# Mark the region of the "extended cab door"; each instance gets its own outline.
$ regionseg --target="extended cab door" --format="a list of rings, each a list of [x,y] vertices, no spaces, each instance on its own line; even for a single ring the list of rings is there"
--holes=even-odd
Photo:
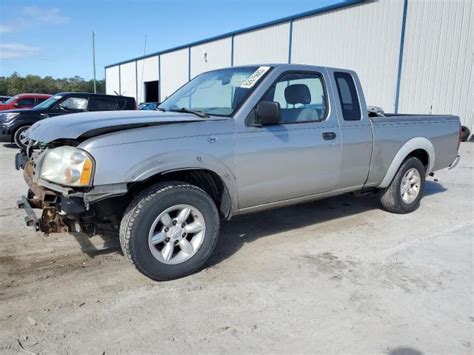
[[[336,113],[332,108],[334,102],[328,93],[326,71],[322,69],[319,71],[286,71],[279,74],[256,103],[263,100],[279,102],[281,109],[281,124],[269,125],[259,127],[254,124],[254,112],[251,111],[244,125],[237,125],[235,139],[235,153],[236,175],[240,209],[322,193],[332,190],[337,184],[341,153],[341,137]]]
[[[370,167],[373,139],[371,121],[369,120],[365,102],[359,80],[354,72],[329,69],[329,72],[336,87],[334,91],[337,96],[337,109],[343,140],[341,165],[339,179],[337,185],[337,189],[356,189],[362,187],[367,180]]]

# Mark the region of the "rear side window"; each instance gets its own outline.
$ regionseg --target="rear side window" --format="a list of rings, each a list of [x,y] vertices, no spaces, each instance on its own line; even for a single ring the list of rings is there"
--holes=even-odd
[[[335,75],[336,84],[339,96],[344,121],[354,121],[361,120],[361,111],[360,107],[357,93],[354,81],[352,77],[349,73],[339,72],[335,72],[334,77]]]
[[[89,111],[110,111],[117,110],[118,107],[116,99],[102,98],[93,98],[90,103],[89,106]]]
[[[36,104],[38,104],[46,100],[48,98],[46,97],[42,98],[44,97],[40,98],[36,98]]]
[[[135,105],[133,101],[131,100],[119,98],[117,99],[118,105],[118,110],[128,110],[135,109]]]

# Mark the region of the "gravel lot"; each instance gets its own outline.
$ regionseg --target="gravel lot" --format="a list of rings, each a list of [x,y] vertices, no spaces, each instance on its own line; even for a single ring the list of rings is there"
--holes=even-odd
[[[411,215],[395,215],[379,210],[376,197],[357,198],[346,196],[240,217],[224,223],[218,248],[206,268],[197,274],[175,281],[159,283],[150,281],[137,272],[122,256],[116,240],[59,234],[44,237],[23,226],[23,212],[16,209],[15,199],[26,192],[21,174],[13,169],[13,158],[16,150],[7,145],[0,145],[1,193],[0,218],[0,353],[32,352],[36,353],[195,352],[309,353],[472,354],[474,345],[473,270],[473,185],[473,143],[463,143],[461,147],[462,160],[456,170],[437,172],[438,181],[428,180],[421,208]]]

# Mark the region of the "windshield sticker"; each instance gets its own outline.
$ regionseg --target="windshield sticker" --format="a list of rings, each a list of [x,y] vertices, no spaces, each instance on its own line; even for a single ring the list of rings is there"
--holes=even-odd
[[[265,66],[261,66],[242,83],[240,87],[243,88],[249,89],[253,87],[258,81],[270,68],[271,67]]]

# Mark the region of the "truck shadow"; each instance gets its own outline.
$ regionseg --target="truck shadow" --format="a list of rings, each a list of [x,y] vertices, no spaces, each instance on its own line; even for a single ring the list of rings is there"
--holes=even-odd
[[[215,265],[226,259],[235,253],[246,243],[250,243],[260,238],[270,236],[281,233],[300,228],[346,217],[357,215],[373,209],[379,208],[378,199],[372,196],[357,198],[351,195],[350,194],[298,205],[271,210],[248,215],[238,216],[227,222],[222,222],[221,227],[221,232],[218,244],[215,251],[207,263],[207,267]]]
[[[344,195],[293,206],[275,209],[236,217],[229,221],[222,221],[219,241],[215,251],[207,263],[207,267],[213,266],[226,259],[235,253],[246,243],[252,242],[260,238],[300,228],[363,213],[367,211],[380,208],[377,195],[356,198],[351,194]],[[117,232],[110,232],[92,237],[101,239],[100,246],[97,246],[97,240],[93,241],[87,235],[80,233],[72,233],[80,246],[82,252],[93,258],[100,255],[115,253],[122,253]],[[425,181],[425,197],[447,191],[439,182],[431,181]]]
[[[266,211],[248,215],[238,216],[229,221],[222,222],[220,236],[217,247],[207,263],[207,267],[213,266],[233,255],[246,243],[250,243],[260,238],[330,221],[361,214],[367,211],[381,208],[378,200],[377,195],[356,198],[351,194],[344,195],[293,206]],[[425,185],[425,196],[441,193],[448,190],[437,182],[427,181]]]

